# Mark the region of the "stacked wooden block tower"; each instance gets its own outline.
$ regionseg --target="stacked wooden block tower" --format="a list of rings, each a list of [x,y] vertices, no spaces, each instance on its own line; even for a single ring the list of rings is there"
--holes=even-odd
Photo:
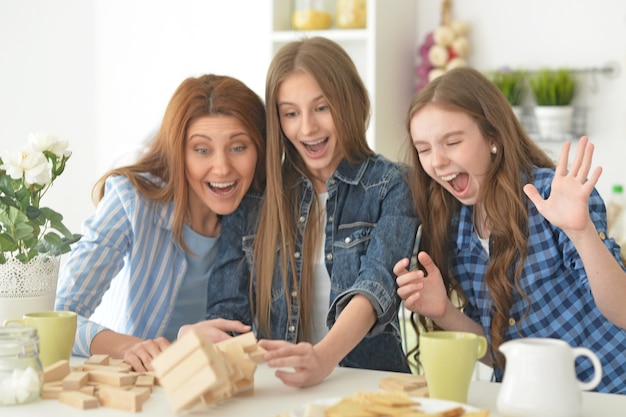
[[[257,363],[261,362],[264,351],[257,346],[257,340],[252,332],[248,333],[214,344],[199,333],[190,331],[176,341],[152,361],[159,384],[164,388],[173,411],[187,410],[199,405],[209,405],[236,395],[252,394],[254,385],[254,375]]]

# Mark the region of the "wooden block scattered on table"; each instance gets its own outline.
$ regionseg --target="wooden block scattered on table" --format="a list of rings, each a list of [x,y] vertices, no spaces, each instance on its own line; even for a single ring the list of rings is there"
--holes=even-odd
[[[65,360],[61,360],[43,368],[44,382],[59,381],[66,377],[71,372],[69,361]]]
[[[85,360],[85,364],[109,365],[109,359],[110,359],[109,355],[105,354],[94,354]]]
[[[76,408],[83,409],[88,409],[97,408],[99,405],[98,399],[96,397],[88,395],[78,391],[61,391],[58,397],[61,402]]]
[[[60,392],[64,391],[63,390],[63,386],[55,382],[51,382],[53,383],[44,383],[43,386],[41,393],[41,398],[44,399],[58,399]]]
[[[145,374],[141,374],[139,375],[138,375],[135,381],[135,387],[143,387],[148,388],[151,392],[155,384],[155,379],[154,375]]]
[[[87,372],[73,371],[62,380],[62,385],[64,390],[78,390],[87,384],[89,376]]]
[[[423,375],[402,374],[393,374],[380,380],[379,383],[379,388],[389,391],[394,391],[405,392],[415,396],[428,396],[428,391],[425,378]]]
[[[95,382],[118,387],[129,386],[134,384],[137,377],[133,375],[111,371],[88,371],[89,381]]]
[[[133,412],[137,412],[142,410],[142,406],[145,396],[143,392],[122,389],[117,387],[105,386],[101,386],[98,390],[97,395],[103,407]]]

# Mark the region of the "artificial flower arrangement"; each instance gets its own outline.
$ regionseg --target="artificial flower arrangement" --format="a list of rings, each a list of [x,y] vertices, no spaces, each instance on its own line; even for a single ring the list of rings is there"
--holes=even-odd
[[[6,263],[9,257],[13,257],[26,264],[40,254],[47,254],[51,256],[58,256],[70,251],[70,245],[80,239],[81,235],[71,233],[63,223],[63,215],[47,207],[40,207],[41,200],[58,176],[62,174],[71,155],[67,141],[62,141],[51,135],[37,133],[29,135],[27,144],[21,150],[14,152],[4,151],[0,159],[0,264]]]
[[[454,68],[468,66],[467,59],[470,50],[468,38],[469,26],[464,22],[460,20],[451,20],[451,0],[444,0],[442,7],[442,17],[440,25],[433,31],[429,32],[420,46],[418,55],[419,63],[416,68],[416,75],[417,81],[415,90],[419,91],[429,82],[448,71]]]

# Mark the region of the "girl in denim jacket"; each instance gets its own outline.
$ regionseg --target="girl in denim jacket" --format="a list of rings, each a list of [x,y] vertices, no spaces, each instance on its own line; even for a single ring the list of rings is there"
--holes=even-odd
[[[210,307],[209,317],[225,317],[250,323],[253,314],[260,346],[266,349],[265,359],[270,367],[283,368],[275,373],[286,385],[302,387],[320,383],[337,365],[394,371],[409,371],[402,348],[397,315],[400,304],[392,268],[395,262],[411,254],[418,222],[410,197],[405,168],[374,153],[368,146],[365,135],[370,109],[367,92],[351,59],[341,47],[329,40],[317,37],[289,43],[276,53],[266,79],[267,131],[267,187],[259,214],[249,214],[254,201],[243,202],[239,213],[224,219],[228,231],[241,230],[242,236],[230,236],[234,246],[240,245],[222,260],[241,270],[234,272],[228,268],[215,271],[234,295]],[[246,235],[255,219],[259,219],[256,237]],[[248,297],[250,268],[253,272],[252,297]],[[246,252],[247,263],[238,262],[242,255],[238,250]]]

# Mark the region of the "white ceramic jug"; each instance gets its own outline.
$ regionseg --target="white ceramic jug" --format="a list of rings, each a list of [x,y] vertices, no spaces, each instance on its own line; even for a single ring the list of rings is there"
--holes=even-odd
[[[506,342],[500,346],[500,351],[506,356],[506,366],[500,391],[497,400],[498,413],[503,417],[578,417],[581,412],[581,390],[590,390],[596,387],[602,378],[602,368],[598,357],[589,349],[581,347],[572,348],[569,344],[562,340],[546,338],[523,338]],[[594,369],[594,376],[590,381],[584,382],[578,380],[575,371],[575,359],[580,356],[584,356],[592,362]]]

